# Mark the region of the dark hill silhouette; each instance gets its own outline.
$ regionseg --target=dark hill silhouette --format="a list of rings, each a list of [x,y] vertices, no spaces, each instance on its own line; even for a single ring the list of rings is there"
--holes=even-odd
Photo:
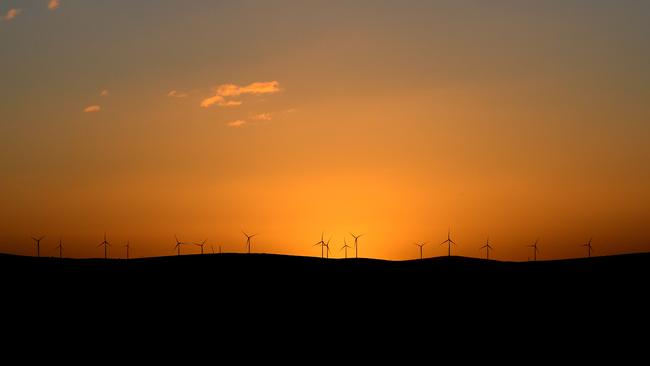
[[[463,335],[467,330],[489,332],[506,324],[528,335],[537,334],[541,326],[548,332],[558,332],[567,326],[587,332],[596,324],[601,332],[608,327],[619,327],[647,320],[647,280],[650,276],[650,253],[642,253],[580,259],[528,262],[506,262],[453,256],[407,261],[393,261],[369,259],[335,259],[263,254],[220,254],[171,256],[125,260],[40,258],[0,254],[0,269],[2,304],[5,314],[21,314],[20,319],[64,319],[57,327],[64,327],[70,322],[123,324],[124,320],[139,324],[144,321],[151,331],[160,327],[172,329],[188,322],[196,330],[218,331],[227,327],[231,332],[252,329],[278,330],[297,323],[307,334],[320,334],[322,330],[373,333],[375,328],[390,329],[420,328],[423,332],[434,332],[443,328]]]
[[[371,259],[325,259],[310,257],[264,254],[229,254],[191,255],[143,258],[126,260],[112,259],[76,259],[42,258],[0,254],[0,273],[10,286],[22,286],[55,285],[63,289],[78,286],[93,288],[100,286],[121,286],[125,291],[144,284],[149,288],[178,286],[190,288],[203,285],[234,290],[245,287],[265,291],[271,286],[279,290],[339,294],[345,292],[381,290],[385,292],[432,289],[454,291],[502,291],[508,293],[532,294],[547,291],[584,291],[595,288],[613,291],[637,284],[650,275],[650,253],[630,254],[589,258],[528,262],[508,262],[453,256],[404,261],[394,261]]]

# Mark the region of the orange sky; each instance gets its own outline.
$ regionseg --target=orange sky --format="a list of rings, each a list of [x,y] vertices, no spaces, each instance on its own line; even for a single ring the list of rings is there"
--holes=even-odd
[[[90,3],[60,0],[55,7],[40,1],[7,1],[0,3],[0,81],[0,252],[34,254],[30,235],[46,235],[41,254],[55,255],[56,242],[62,234],[67,255],[77,257],[104,256],[98,245],[106,229],[114,257],[126,255],[120,246],[130,239],[140,256],[173,254],[174,234],[184,241],[203,240],[230,253],[246,250],[242,229],[260,234],[253,241],[253,252],[320,255],[320,249],[312,246],[323,231],[333,238],[333,257],[342,256],[343,237],[350,231],[366,233],[361,241],[360,256],[404,260],[420,256],[414,241],[429,241],[424,256],[446,255],[442,242],[451,226],[455,255],[481,256],[479,249],[489,234],[496,259],[525,260],[532,254],[525,246],[540,238],[540,258],[576,257],[586,252],[579,246],[593,236],[596,255],[650,250],[650,145],[650,46],[650,6],[636,2],[551,1],[536,5],[507,1],[470,5],[452,1],[315,1],[307,5],[297,1],[216,3],[196,1],[191,9],[179,1]],[[198,254],[198,246],[184,249]]]

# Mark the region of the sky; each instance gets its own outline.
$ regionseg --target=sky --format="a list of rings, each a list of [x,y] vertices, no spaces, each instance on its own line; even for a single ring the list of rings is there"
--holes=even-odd
[[[0,0],[0,252],[34,255],[32,236],[45,235],[40,254],[53,256],[60,237],[68,257],[101,257],[105,253],[97,245],[108,235],[111,257],[125,257],[124,243],[131,241],[136,256],[174,255],[174,234],[186,243],[207,240],[206,251],[245,252],[243,231],[260,234],[253,239],[252,252],[318,256],[321,231],[331,240],[332,257],[341,257],[344,237],[350,243],[349,232],[365,233],[359,244],[359,256],[400,260],[420,257],[414,242],[427,241],[424,257],[446,255],[445,241],[449,229],[456,244],[451,254],[478,257],[488,236],[496,259],[525,261],[533,256],[529,245],[539,238],[540,260],[585,256],[584,243],[592,236],[595,256],[650,250],[650,2],[638,0],[525,0],[465,1],[369,0],[179,1]],[[199,253],[198,246],[185,246],[182,253]]]

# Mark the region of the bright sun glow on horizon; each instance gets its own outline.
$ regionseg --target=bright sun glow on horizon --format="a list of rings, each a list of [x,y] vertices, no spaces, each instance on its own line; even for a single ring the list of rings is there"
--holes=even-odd
[[[451,229],[453,255],[484,257],[481,249],[489,235],[495,260],[526,260],[533,255],[528,245],[539,239],[540,260],[585,256],[583,244],[593,237],[594,256],[650,250],[647,221],[650,216],[650,44],[650,4],[636,1],[602,2],[586,1],[525,3],[509,0],[467,5],[454,1],[339,1],[255,0],[251,2],[197,2],[189,9],[183,1],[118,3],[50,1],[0,4],[0,81],[0,252],[34,255],[33,235],[45,235],[40,254],[55,257],[60,237],[70,257],[103,257],[103,249],[97,247],[107,232],[112,257],[125,257],[124,243],[132,242],[136,256],[175,255],[175,234],[183,242],[208,240],[205,251],[246,252],[245,231],[260,234],[253,239],[252,252],[320,256],[319,237],[331,238],[331,257],[342,258],[343,239],[352,244],[350,233],[363,233],[358,252],[364,258],[419,259],[419,248],[413,243],[426,241],[424,257],[447,255],[443,242]],[[183,253],[200,253],[198,245],[183,246]]]

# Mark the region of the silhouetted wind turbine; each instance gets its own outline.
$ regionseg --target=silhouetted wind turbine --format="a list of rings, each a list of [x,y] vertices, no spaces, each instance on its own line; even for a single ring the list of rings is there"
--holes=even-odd
[[[313,246],[321,246],[321,258],[324,258],[324,247],[326,244],[324,241],[324,232],[322,232],[320,241],[314,244]]]
[[[107,249],[110,245],[110,244],[107,240],[106,234],[105,232],[103,242],[102,242],[97,246],[99,247],[104,246],[105,255],[105,259],[107,259],[108,258]]]
[[[122,246],[126,248],[126,259],[130,259],[130,241],[127,241],[126,245]]]
[[[356,258],[358,258],[358,239],[363,236],[366,234],[364,234],[356,235],[350,232],[350,234],[354,239],[355,257]]]
[[[54,248],[57,249],[59,250],[59,258],[62,258],[63,248],[62,239],[61,237],[59,243],[57,247]]]
[[[444,241],[440,244],[442,245],[447,244],[448,246],[448,256],[451,256],[451,244],[457,245],[456,244],[452,239],[451,241],[450,234],[450,227],[448,230],[448,236],[447,240]]]
[[[201,249],[201,254],[204,254],[204,246],[207,241],[207,239],[206,239],[200,243],[193,243],[196,245],[200,247]]]
[[[248,254],[250,254],[251,248],[251,238],[252,238],[258,235],[259,234],[254,234],[250,235],[243,231],[242,232],[246,237],[248,250]]]
[[[427,242],[423,242],[421,243],[414,243],[414,245],[418,246],[420,250],[420,258],[422,261],[423,257],[423,247],[428,244]]]
[[[421,242],[423,243],[413,243],[413,244],[418,246],[420,249],[420,259],[422,259],[423,258],[422,253],[422,247],[423,249],[425,245],[430,244],[426,242]]]
[[[537,254],[539,250],[538,247],[538,240],[539,239],[535,240],[534,244],[526,246],[533,248],[534,256],[534,260],[535,262],[537,258]]]
[[[180,256],[181,254],[180,250],[182,245],[184,245],[188,243],[180,242],[178,239],[176,235],[175,236],[176,244],[174,248],[177,250],[177,255]]]
[[[489,238],[488,236],[486,243],[487,244],[483,246],[479,249],[486,249],[486,259],[489,260],[489,256],[490,250],[492,250],[493,249],[489,243]]]
[[[212,254],[215,254],[214,246],[212,244],[211,246]]]
[[[42,239],[44,239],[45,236],[36,237],[32,236],[32,238],[35,242],[36,247],[37,251],[37,257],[40,257],[40,243]]]
[[[592,239],[591,237],[587,243],[582,245],[583,247],[587,247],[588,253],[588,257],[591,257],[591,253],[593,249],[592,244]]]
[[[324,248],[325,247],[327,248],[326,257],[328,260],[330,251],[329,245],[331,238],[330,236],[330,240],[329,238],[326,244],[324,244]]]
[[[344,239],[344,246],[340,249],[345,251],[345,259],[347,259],[347,252],[348,248],[350,248],[352,247],[348,245],[345,238]]]

